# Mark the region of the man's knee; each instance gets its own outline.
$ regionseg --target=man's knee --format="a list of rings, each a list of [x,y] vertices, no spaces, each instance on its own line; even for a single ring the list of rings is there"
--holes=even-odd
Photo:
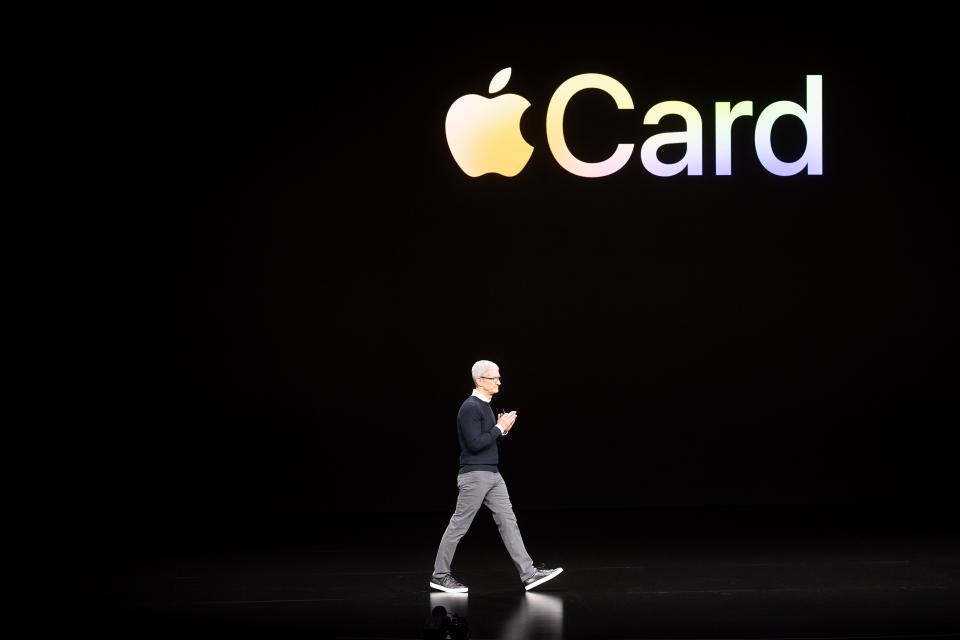
[[[450,524],[456,528],[460,528],[465,529],[469,527],[477,512],[475,511],[461,512],[457,512],[451,517]]]

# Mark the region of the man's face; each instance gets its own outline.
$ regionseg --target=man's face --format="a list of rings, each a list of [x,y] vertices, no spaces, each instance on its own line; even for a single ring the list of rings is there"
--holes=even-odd
[[[501,382],[499,370],[497,367],[484,373],[482,377],[477,380],[478,389],[491,397],[498,393]]]

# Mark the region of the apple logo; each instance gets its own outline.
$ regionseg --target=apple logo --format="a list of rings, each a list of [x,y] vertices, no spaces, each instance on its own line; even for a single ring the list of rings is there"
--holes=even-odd
[[[468,176],[475,177],[488,173],[497,173],[506,177],[513,177],[522,170],[531,156],[533,149],[522,137],[520,122],[523,113],[530,105],[529,101],[516,94],[504,94],[494,98],[488,98],[475,94],[468,94],[457,99],[449,108],[445,123],[446,138],[451,152],[458,165]],[[498,72],[490,82],[489,93],[494,94],[505,87],[511,76],[511,67]]]

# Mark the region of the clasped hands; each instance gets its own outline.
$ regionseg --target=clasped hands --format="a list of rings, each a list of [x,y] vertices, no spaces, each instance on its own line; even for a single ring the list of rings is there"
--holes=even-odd
[[[508,413],[499,413],[497,420],[497,424],[503,428],[505,433],[509,432],[516,420],[517,416],[517,411],[512,411]]]

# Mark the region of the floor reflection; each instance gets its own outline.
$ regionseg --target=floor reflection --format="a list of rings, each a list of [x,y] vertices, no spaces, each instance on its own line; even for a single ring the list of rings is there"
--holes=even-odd
[[[559,594],[536,593],[528,593],[521,595],[503,624],[497,637],[501,640],[550,640],[563,638],[563,599]],[[445,610],[447,615],[455,615],[469,620],[469,595],[431,592],[430,597],[430,606],[431,612],[441,605]],[[483,615],[482,605],[477,615]]]
[[[563,632],[563,600],[559,595],[542,593],[528,593],[524,595],[516,609],[508,620],[499,636],[501,640],[522,640],[532,639],[549,640],[562,638]]]
[[[431,615],[424,628],[421,638],[425,640],[465,640],[471,637],[470,623],[467,616],[469,599],[467,594],[436,593],[432,592],[430,596]]]
[[[430,608],[432,612],[438,606],[443,606],[448,615],[453,614],[466,618],[468,617],[468,606],[469,598],[467,593],[462,594],[450,593],[431,592],[429,595],[430,599]]]

